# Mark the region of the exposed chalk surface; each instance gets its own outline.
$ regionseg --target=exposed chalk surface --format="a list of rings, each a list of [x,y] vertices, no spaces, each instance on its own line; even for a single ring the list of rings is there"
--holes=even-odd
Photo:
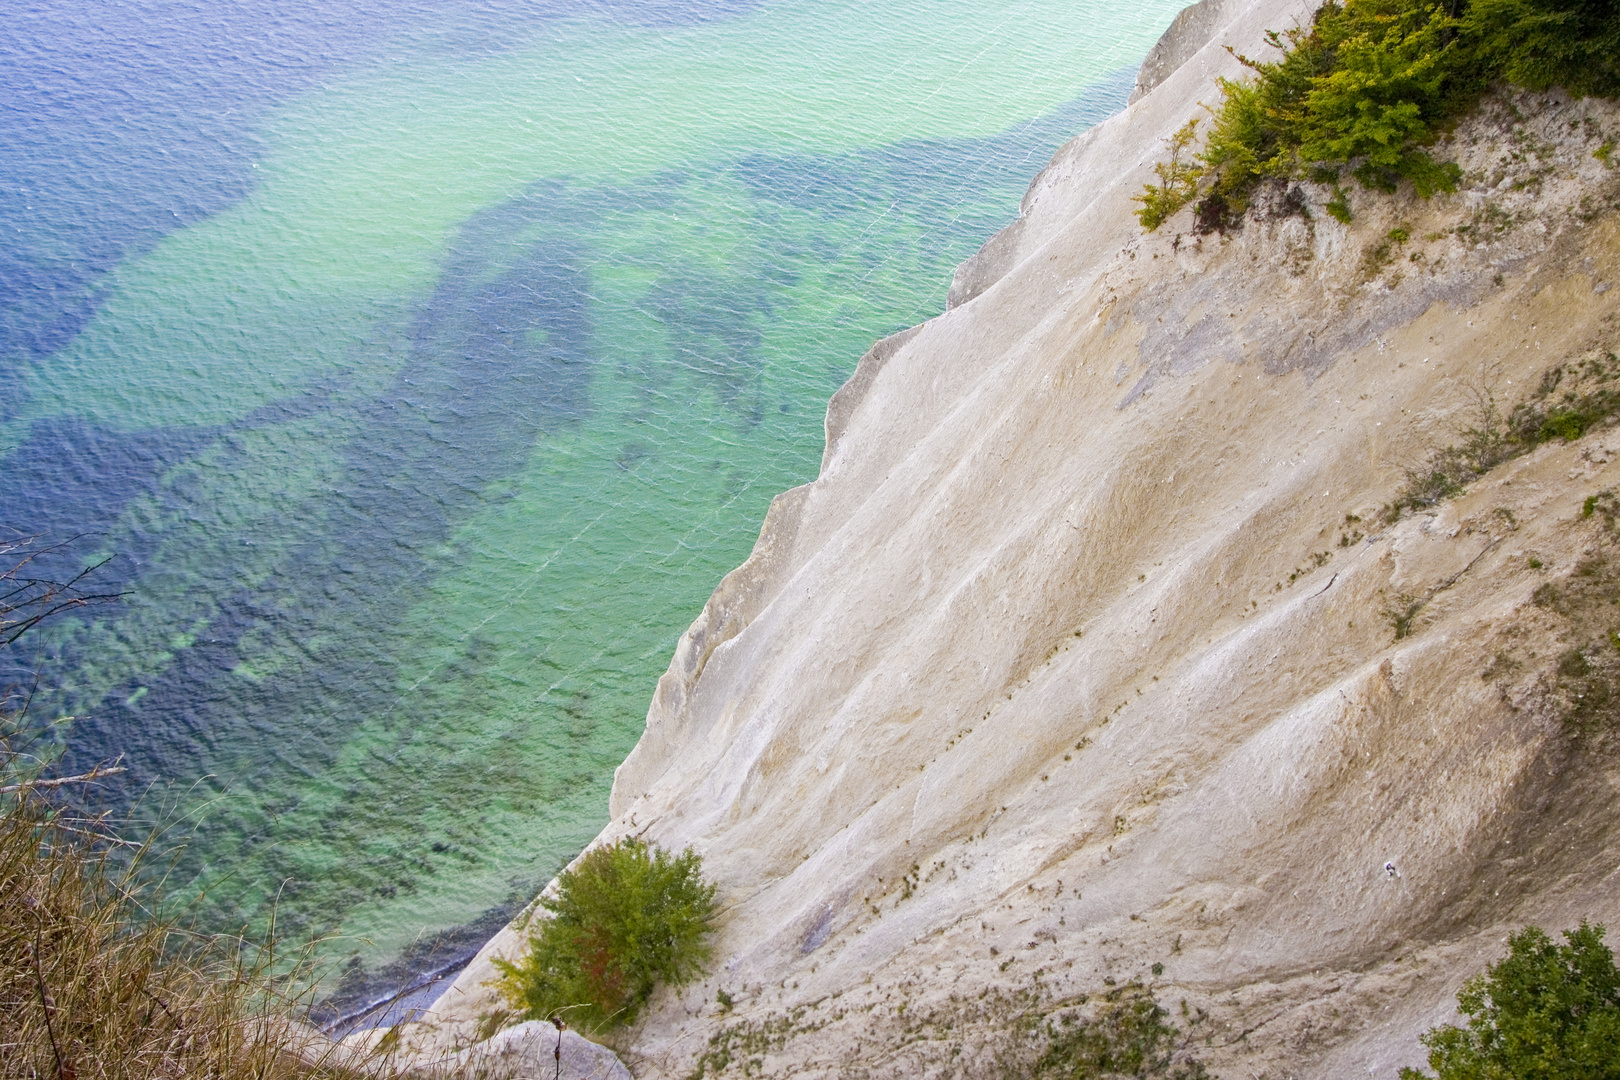
[[[1133,103],[1155,88],[1207,45],[1215,35],[1227,25],[1233,12],[1240,6],[1238,0],[1200,0],[1181,11],[1147,55],[1139,69],[1135,86],[1129,100]]]
[[[566,1080],[631,1080],[631,1074],[610,1049],[590,1041],[570,1029],[560,1032],[548,1021],[528,1021],[500,1032],[484,1042],[440,1060],[425,1063],[424,1069],[442,1074],[476,1076],[489,1080],[539,1080],[556,1077]]]

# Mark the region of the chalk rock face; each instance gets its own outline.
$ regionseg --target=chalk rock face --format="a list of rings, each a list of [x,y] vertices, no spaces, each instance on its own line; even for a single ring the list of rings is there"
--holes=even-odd
[[[1182,10],[1141,63],[1129,102],[1133,103],[1155,88],[1203,50],[1217,33],[1225,28],[1241,5],[1237,0],[1201,0]]]
[[[563,1080],[632,1080],[630,1073],[610,1049],[587,1040],[570,1029],[560,1032],[548,1022],[528,1021],[502,1031],[482,1043],[425,1065],[423,1070],[432,1075],[480,1077],[489,1080],[536,1080],[543,1077],[559,1077]]]
[[[1495,431],[1517,403],[1555,411],[1563,393],[1613,377],[1620,275],[1620,175],[1593,153],[1620,136],[1615,107],[1548,94],[1495,98],[1435,151],[1463,164],[1463,189],[1429,201],[1353,190],[1350,225],[1325,212],[1333,188],[1304,183],[1263,191],[1239,231],[1198,235],[1188,211],[1143,236],[1132,203],[1169,135],[1214,99],[1212,76],[1242,74],[1224,45],[1250,56],[1312,9],[1286,0],[1225,0],[1202,47],[1117,117],[1073,140],[1032,184],[1019,221],[958,273],[947,314],[876,346],[831,404],[820,478],[775,500],[752,557],[718,587],[657,686],[643,739],[617,772],[605,841],[626,835],[701,853],[723,907],[709,979],[660,996],[616,1045],[638,1077],[1016,1075],[1031,1063],[1032,1019],[1148,992],[1171,1010],[1181,1049],[1223,1076],[1388,1077],[1423,1060],[1417,1034],[1452,1015],[1453,994],[1524,923],[1620,922],[1620,754],[1592,701],[1610,692],[1612,596],[1619,596],[1620,429],[1602,425],[1496,466],[1449,499],[1386,515],[1434,451]],[[522,949],[522,920],[496,939],[436,1007],[445,1032],[493,1010],[490,958]]]

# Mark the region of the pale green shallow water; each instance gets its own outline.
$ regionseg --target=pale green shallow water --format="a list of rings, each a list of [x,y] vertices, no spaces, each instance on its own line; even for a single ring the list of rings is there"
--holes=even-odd
[[[51,709],[75,714],[70,761],[128,752],[139,784],[160,782],[202,822],[185,869],[209,885],[210,918],[261,923],[276,896],[284,931],[339,927],[370,960],[392,955],[418,934],[465,921],[534,889],[602,826],[612,770],[637,739],[655,680],[716,582],[746,556],[771,496],[815,476],[825,402],[873,339],[940,312],[952,267],[1013,216],[1026,183],[1062,141],[1122,103],[1130,72],[1179,4],[1025,0],[872,4],[798,0],[715,21],[653,26],[590,18],[539,20],[517,48],[447,56],[430,21],[266,113],[248,194],[115,266],[83,330],[27,369],[27,394],[0,431],[15,485],[62,439],[93,474],[130,476],[116,496],[88,498],[95,549],[120,554],[132,601],[115,616],[59,626],[46,638]]]

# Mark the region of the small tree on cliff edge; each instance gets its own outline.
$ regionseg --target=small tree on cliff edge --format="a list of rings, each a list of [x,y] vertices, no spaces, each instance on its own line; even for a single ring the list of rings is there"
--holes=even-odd
[[[545,1019],[560,1011],[573,1026],[594,1031],[632,1022],[659,983],[678,985],[696,976],[710,956],[709,937],[713,928],[715,886],[702,880],[700,857],[689,848],[676,857],[632,837],[588,851],[578,865],[559,876],[555,896],[542,897],[541,904],[552,916],[538,921],[531,935],[529,953],[517,964],[496,960],[501,977],[495,984],[513,1006],[530,1018]]]
[[[1578,930],[1564,932],[1567,944],[1558,944],[1533,925],[1510,938],[1510,955],[1465,985],[1458,995],[1459,1010],[1469,1018],[1466,1027],[1444,1026],[1432,1029],[1421,1038],[1430,1051],[1429,1062],[1440,1080],[1620,1080],[1620,974],[1610,950],[1603,944],[1604,928],[1583,923]],[[1427,1080],[1419,1069],[1402,1069],[1401,1080]]]

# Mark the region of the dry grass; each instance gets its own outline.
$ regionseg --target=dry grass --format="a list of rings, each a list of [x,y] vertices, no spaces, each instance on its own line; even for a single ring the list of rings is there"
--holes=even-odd
[[[270,978],[274,955],[236,939],[190,932],[171,920],[154,916],[157,890],[142,884],[142,867],[153,855],[150,845],[132,848],[107,832],[105,819],[75,815],[59,798],[16,768],[19,758],[0,742],[0,776],[11,790],[0,794],[0,1078],[23,1080],[178,1080],[195,1077],[309,1078],[387,1078],[402,1075],[392,1062],[351,1055],[290,1018],[299,1002],[287,977]]]
[[[74,777],[43,778],[55,740],[26,721],[31,694],[0,685],[0,1080],[175,1080],[250,1077],[260,1080],[390,1080],[405,1074],[396,1061],[349,1052],[294,1018],[307,1002],[298,991],[313,986],[309,963],[286,963],[269,948],[231,937],[193,932],[161,911],[153,842],[131,844],[114,833],[107,818],[75,810],[72,801],[102,776],[125,771],[114,764]],[[66,548],[27,535],[0,535],[0,644],[13,644],[43,621],[70,609],[118,601],[118,594],[92,591],[90,582],[99,566],[87,567],[62,582],[35,568]]]

